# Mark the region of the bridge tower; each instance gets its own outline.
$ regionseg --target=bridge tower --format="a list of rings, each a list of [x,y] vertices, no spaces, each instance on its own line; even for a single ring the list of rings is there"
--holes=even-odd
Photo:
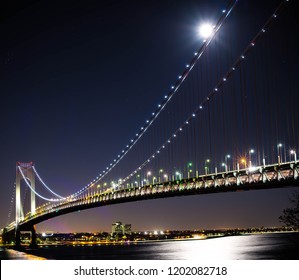
[[[26,180],[30,183],[31,189],[31,215],[34,215],[36,212],[36,203],[34,189],[35,191],[35,174],[33,170],[33,162],[26,163],[18,162],[17,161],[16,168],[16,209],[15,220],[16,224],[15,239],[15,243],[18,248],[20,245],[20,222],[24,215],[21,203],[21,183],[22,179]],[[32,233],[32,244],[34,247],[35,239],[35,230],[33,226],[30,230]]]

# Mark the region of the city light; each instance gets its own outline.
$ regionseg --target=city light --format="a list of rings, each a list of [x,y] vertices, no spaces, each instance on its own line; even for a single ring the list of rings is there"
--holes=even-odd
[[[281,156],[281,149],[283,145],[281,144],[283,143],[279,143],[277,146],[277,150],[278,164],[282,163],[281,162],[282,157]]]
[[[291,150],[290,152],[293,156],[294,154],[294,162],[296,163],[297,162],[296,151],[295,150]]]
[[[176,171],[175,173],[177,177],[177,179],[181,180],[182,178],[182,174],[180,172]]]
[[[222,166],[225,167],[225,172],[228,172],[227,164],[226,163],[222,163]]]
[[[229,158],[230,160],[231,156],[232,155],[228,154],[225,156],[225,161],[227,172],[230,168],[229,167],[228,160]]]
[[[249,152],[249,168],[253,167],[252,166],[252,162],[251,155],[252,154],[255,152],[254,149],[250,149]]]
[[[244,168],[247,168],[247,163],[246,158],[241,158],[241,162],[244,166]]]

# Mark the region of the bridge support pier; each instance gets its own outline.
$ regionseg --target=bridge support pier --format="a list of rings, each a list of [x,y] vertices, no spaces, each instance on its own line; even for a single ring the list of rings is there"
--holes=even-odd
[[[5,243],[5,245],[11,242],[10,241],[9,235],[6,228],[4,228],[3,230],[2,237],[2,241],[4,245]]]
[[[10,245],[14,243],[15,241],[15,231],[9,231],[8,233],[7,228],[4,228],[3,230],[2,237],[2,241],[4,245]]]
[[[15,244],[16,248],[21,247],[21,232],[20,223],[24,218],[23,211],[21,203],[21,180],[29,181],[31,190],[31,215],[34,215],[36,213],[35,188],[35,175],[34,171],[33,162],[25,163],[17,162],[16,169],[16,211],[15,224],[16,222],[15,235]],[[30,247],[36,247],[36,233],[34,225],[32,225],[25,229],[22,226],[22,230],[27,230],[31,232],[31,243]]]
[[[34,225],[32,225],[30,232],[31,230],[31,240],[30,247],[33,248],[37,248],[36,237],[36,230]]]
[[[21,232],[30,232],[31,236],[30,248],[37,248],[36,235],[36,230],[34,225],[30,225],[32,226],[26,227],[26,229],[21,230],[20,227],[18,227],[15,229],[15,233],[14,240],[16,249],[18,249],[22,247],[21,242]]]
[[[19,226],[17,226],[15,230],[15,246],[16,248],[20,248],[21,246],[21,232]]]

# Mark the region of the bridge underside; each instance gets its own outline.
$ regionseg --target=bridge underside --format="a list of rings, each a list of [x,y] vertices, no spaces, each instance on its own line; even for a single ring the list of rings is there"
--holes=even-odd
[[[106,206],[116,204],[138,201],[153,199],[166,198],[181,196],[198,195],[218,193],[229,192],[236,192],[254,190],[273,189],[277,188],[290,187],[299,187],[299,181],[295,182],[291,180],[289,181],[284,181],[273,183],[250,184],[250,183],[239,186],[236,185],[232,186],[225,186],[227,187],[218,186],[206,188],[197,188],[199,189],[187,188],[165,192],[158,192],[136,196],[132,195],[123,197],[117,197],[105,200],[99,201],[92,201],[95,197],[86,198],[86,201],[79,205],[71,207],[58,210],[32,220],[25,225],[21,225],[21,229],[31,226],[52,218],[74,212],[92,208]]]

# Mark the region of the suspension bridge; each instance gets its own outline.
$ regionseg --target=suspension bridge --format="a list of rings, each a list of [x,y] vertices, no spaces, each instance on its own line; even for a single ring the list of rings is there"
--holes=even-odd
[[[280,28],[280,24],[291,24],[291,19],[288,15],[292,1],[283,0],[279,3],[268,16],[255,21],[256,27],[247,32],[242,32],[233,29],[234,15],[238,9],[239,1],[230,1],[227,7],[220,12],[219,18],[210,35],[206,38],[173,85],[145,122],[113,160],[96,177],[76,192],[65,196],[58,193],[55,187],[49,187],[38,173],[33,163],[18,162],[16,166],[16,179],[14,187],[15,218],[2,231],[3,240],[7,243],[14,242],[16,246],[20,246],[20,235],[22,231],[30,231],[32,235],[31,245],[36,246],[35,225],[51,218],[81,210],[133,201],[177,196],[289,187],[299,185],[299,166],[296,153],[299,140],[298,125],[299,119],[297,105],[299,103],[296,85],[294,56],[297,50],[290,47],[288,53],[284,51],[290,40]],[[30,198],[27,204],[23,198],[28,189],[30,193]],[[13,217],[11,209],[9,217]]]

